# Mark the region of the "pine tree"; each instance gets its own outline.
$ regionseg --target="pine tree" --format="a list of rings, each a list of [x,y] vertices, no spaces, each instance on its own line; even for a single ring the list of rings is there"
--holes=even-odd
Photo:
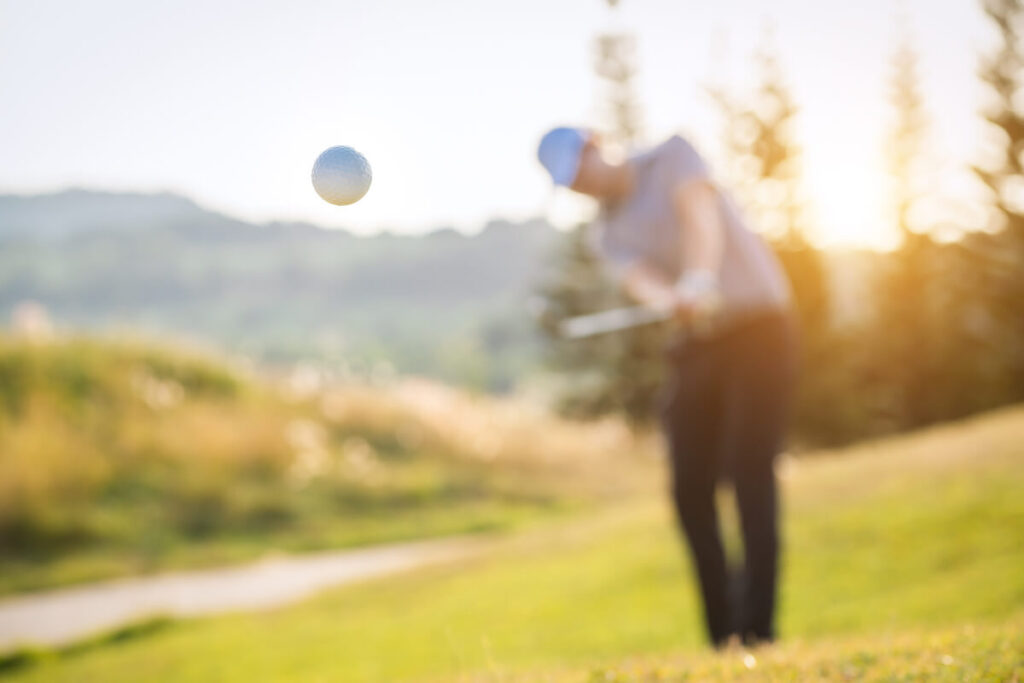
[[[611,281],[589,243],[586,224],[581,224],[565,234],[553,256],[548,278],[541,282],[538,293],[544,309],[540,319],[546,343],[546,364],[561,377],[563,385],[557,399],[557,409],[563,414],[571,417],[586,418],[624,411],[617,387],[615,360],[621,351],[621,342],[609,335],[577,340],[563,340],[558,333],[558,323],[567,318],[621,306],[621,294],[618,287]]]
[[[663,379],[663,357],[669,329],[667,325],[652,325],[589,339],[568,341],[557,338],[557,322],[566,317],[605,310],[630,303],[620,286],[610,278],[604,265],[591,247],[590,224],[581,224],[568,233],[556,257],[549,279],[542,283],[539,294],[549,303],[544,329],[548,338],[548,364],[564,378],[564,388],[558,402],[562,412],[578,417],[590,417],[608,413],[622,413],[635,425],[643,425],[651,420],[656,397]],[[634,148],[642,138],[641,111],[635,91],[636,68],[636,40],[629,33],[611,32],[596,36],[594,43],[594,68],[602,90],[602,134],[605,141],[622,154]],[[608,0],[608,4],[613,10],[617,2]]]
[[[605,33],[597,36],[594,42],[594,69],[603,86],[603,130],[605,141],[623,153],[640,144],[642,137],[641,113],[634,87],[637,71],[636,39],[629,33]]]
[[[756,126],[750,152],[759,161],[758,182],[761,197],[767,197],[757,202],[759,216],[783,263],[792,284],[797,308],[809,349],[822,341],[829,327],[830,299],[821,253],[810,244],[801,187],[800,151],[795,138],[795,119],[799,111],[785,83],[777,59],[767,46],[757,57],[763,76],[754,107]]]
[[[919,225],[914,213],[923,197],[928,163],[925,150],[928,123],[917,73],[917,57],[906,37],[893,55],[891,101],[895,121],[887,146],[889,161],[891,198],[894,221],[900,237],[900,247],[886,258],[875,288],[875,329],[863,342],[871,346],[870,365],[875,378],[874,397],[890,430],[917,427],[939,419],[943,395],[940,356],[951,325],[944,325],[939,316],[954,311],[940,308],[938,299],[941,287],[940,248],[932,239],[927,225]]]
[[[803,374],[796,407],[797,429],[806,440],[827,441],[845,437],[851,426],[836,423],[850,413],[835,408],[835,386],[840,380],[842,354],[837,352],[838,342],[830,325],[831,307],[827,276],[821,253],[810,243],[801,187],[800,151],[796,142],[794,127],[798,109],[784,81],[778,61],[767,45],[755,55],[760,77],[755,91],[747,97],[738,97],[721,86],[710,88],[709,93],[723,115],[725,148],[728,158],[730,180],[758,229],[772,244],[790,281],[803,335]]]
[[[1024,400],[1024,276],[1024,200],[1021,196],[1021,187],[1024,183],[1024,117],[1018,104],[1024,93],[1022,86],[1024,55],[1019,31],[1024,19],[1024,3],[1020,0],[984,0],[983,9],[999,31],[999,48],[983,60],[980,74],[992,94],[992,102],[982,113],[1000,142],[999,154],[973,169],[989,190],[991,223],[999,231],[993,239],[980,236],[971,239],[981,247],[974,252],[990,254],[967,279],[977,297],[984,297],[986,306],[978,321],[990,340],[990,351],[1000,359],[1002,367],[994,381],[1002,383],[1000,390],[1005,400]]]
[[[650,325],[617,333],[609,339],[609,389],[616,397],[621,410],[633,423],[644,424],[652,417],[656,396],[664,380],[664,352],[671,331],[669,325]],[[636,43],[633,36],[623,33],[608,33],[597,37],[595,44],[595,72],[605,85],[606,115],[605,138],[624,153],[636,148],[642,140],[643,130],[640,111],[634,87],[637,72],[636,61]],[[619,300],[625,304],[629,299],[619,291]]]

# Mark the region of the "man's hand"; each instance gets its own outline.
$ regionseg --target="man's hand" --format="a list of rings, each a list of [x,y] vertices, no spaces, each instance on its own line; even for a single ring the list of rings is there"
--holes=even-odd
[[[716,276],[712,271],[697,269],[689,270],[674,284],[659,273],[641,263],[636,263],[625,271],[624,284],[632,296],[652,309],[672,314],[681,324],[698,331],[709,326],[722,304]]]
[[[676,315],[683,324],[698,331],[709,329],[721,307],[721,298],[717,278],[713,271],[701,269],[687,271],[676,284],[673,290],[674,297],[673,308]]]

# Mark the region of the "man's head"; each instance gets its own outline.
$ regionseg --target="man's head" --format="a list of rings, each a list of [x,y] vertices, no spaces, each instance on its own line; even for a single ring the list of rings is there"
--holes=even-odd
[[[599,141],[595,134],[584,129],[568,127],[559,127],[550,131],[541,139],[538,149],[538,157],[556,185],[568,187],[572,190],[598,198],[607,198],[615,192],[618,167],[610,164],[602,157]]]

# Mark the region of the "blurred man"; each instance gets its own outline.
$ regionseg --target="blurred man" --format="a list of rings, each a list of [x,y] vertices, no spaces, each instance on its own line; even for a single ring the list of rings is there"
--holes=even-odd
[[[680,325],[680,336],[670,353],[671,364],[661,415],[671,457],[673,501],[697,569],[709,636],[716,648],[726,644],[735,633],[748,645],[772,640],[779,549],[777,490],[773,464],[782,443],[795,373],[795,340],[787,282],[770,248],[749,229],[730,198],[714,183],[703,160],[687,141],[677,136],[620,164],[607,161],[597,138],[585,129],[556,128],[542,138],[537,155],[555,183],[597,199],[602,207],[594,236],[598,249],[635,299],[652,308],[673,313]],[[739,510],[745,554],[743,571],[730,575],[720,535],[715,495],[718,480],[732,481]]]

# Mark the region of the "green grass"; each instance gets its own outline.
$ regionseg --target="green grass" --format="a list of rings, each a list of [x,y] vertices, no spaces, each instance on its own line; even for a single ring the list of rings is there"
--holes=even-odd
[[[0,654],[0,675],[6,672],[15,671],[59,658],[73,657],[106,646],[122,644],[133,639],[142,638],[172,627],[177,623],[170,618],[157,616],[149,618],[83,639],[58,648],[39,648],[27,647]]]
[[[140,679],[184,681],[274,681],[509,680],[598,681],[704,680],[741,674],[767,680],[940,678],[1010,680],[1019,675],[1024,602],[1024,412],[1019,410],[784,467],[786,549],[780,615],[781,645],[758,651],[751,670],[740,654],[710,655],[705,650],[689,569],[665,505],[653,502],[608,509],[587,519],[521,535],[486,556],[455,566],[441,567],[336,590],[300,605],[265,614],[229,616],[187,623],[115,645],[46,658],[11,671],[13,681],[132,681]]]
[[[309,511],[291,523],[278,528],[254,529],[247,533],[220,533],[207,538],[196,539],[168,533],[161,537],[158,529],[150,538],[143,535],[127,543],[111,542],[90,544],[57,554],[10,554],[0,558],[0,595],[85,583],[130,575],[145,575],[160,571],[214,567],[242,563],[273,554],[310,552],[327,548],[338,549],[462,534],[506,533],[531,527],[545,521],[579,514],[589,508],[586,502],[566,500],[484,500],[458,502],[444,501],[420,505],[406,511],[350,513],[343,515],[327,507],[318,519],[315,511]]]
[[[903,632],[880,635],[795,641],[752,651],[732,650],[720,655],[702,654],[630,660],[613,667],[553,674],[547,680],[563,682],[574,681],[592,683],[644,683],[721,680],[734,681],[941,681],[950,683],[964,681],[1024,681],[1024,616],[1023,612],[1003,622],[968,624],[953,628],[909,629]]]

